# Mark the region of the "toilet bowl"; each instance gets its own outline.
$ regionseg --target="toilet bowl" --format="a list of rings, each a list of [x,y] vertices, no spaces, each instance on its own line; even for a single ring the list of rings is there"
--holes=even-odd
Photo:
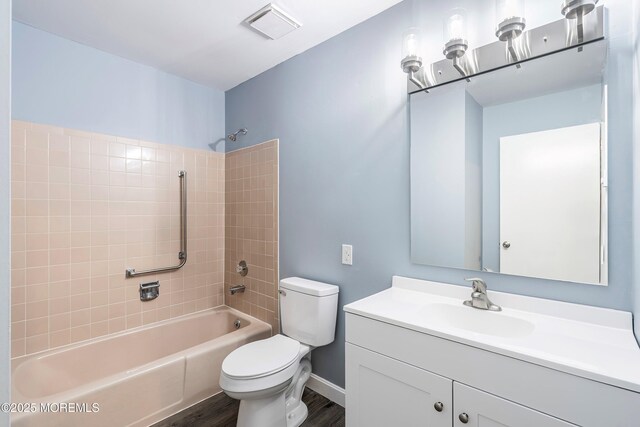
[[[241,427],[298,427],[306,418],[308,413],[306,405],[302,401],[302,393],[311,373],[311,350],[315,347],[328,344],[334,340],[337,306],[338,286],[297,278],[290,278],[281,280],[279,289],[282,327],[283,333],[264,340],[257,341],[244,345],[230,353],[223,361],[220,378],[220,386],[227,395],[240,401],[237,425]]]
[[[228,396],[242,401],[238,419],[238,426],[299,426],[307,416],[306,406],[301,400],[302,392],[311,370],[309,347],[283,335],[276,335],[268,339],[254,342],[241,347],[223,362],[220,385]]]

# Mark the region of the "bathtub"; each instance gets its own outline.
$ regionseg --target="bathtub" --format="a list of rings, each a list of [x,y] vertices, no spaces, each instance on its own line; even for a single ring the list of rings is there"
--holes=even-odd
[[[84,426],[146,426],[172,415],[221,391],[218,383],[222,360],[234,349],[248,342],[269,337],[272,333],[270,325],[228,307],[220,307],[49,351],[12,359],[12,400],[13,404],[12,427]],[[233,323],[240,320],[239,330]]]

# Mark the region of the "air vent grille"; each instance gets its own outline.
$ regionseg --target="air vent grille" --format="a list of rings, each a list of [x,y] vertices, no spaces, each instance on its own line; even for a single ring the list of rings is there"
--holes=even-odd
[[[300,23],[292,17],[270,2],[269,4],[255,13],[245,20],[244,22],[268,38],[274,40],[278,39],[291,32],[301,27]]]

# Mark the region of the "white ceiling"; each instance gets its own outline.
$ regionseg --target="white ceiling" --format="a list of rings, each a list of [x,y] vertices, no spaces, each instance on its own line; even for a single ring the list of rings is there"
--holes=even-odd
[[[400,0],[277,0],[272,2],[304,24],[301,28],[277,40],[268,40],[243,24],[244,19],[267,4],[268,0],[13,0],[13,17],[18,21],[107,52],[166,71],[221,90],[227,90],[320,43],[400,2]]]

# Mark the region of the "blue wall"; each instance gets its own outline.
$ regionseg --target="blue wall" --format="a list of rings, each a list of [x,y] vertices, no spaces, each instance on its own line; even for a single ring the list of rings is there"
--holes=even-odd
[[[427,95],[420,93],[410,97],[410,132],[412,143],[410,149],[411,192],[411,259],[413,263],[449,267],[459,267],[479,270],[481,257],[482,183],[481,179],[482,157],[482,108],[466,90],[466,81],[451,84],[432,91]]]
[[[640,344],[640,0],[634,0],[634,26],[635,31],[634,38],[634,89],[633,93],[634,107],[634,189],[634,221],[633,225],[634,233],[634,263],[635,267],[634,278],[634,314],[636,338]]]
[[[280,138],[280,277],[298,275],[341,285],[340,306],[387,288],[394,274],[459,284],[471,273],[460,270],[413,265],[410,260],[410,200],[408,113],[405,79],[399,67],[401,34],[407,27],[418,24],[429,31],[432,51],[441,50],[443,13],[452,6],[448,0],[406,1],[302,54],[228,91],[226,95],[226,130],[248,127],[250,133],[227,149],[235,149],[275,138]],[[606,287],[582,285],[478,272],[487,282],[490,289],[626,310],[632,308],[632,123],[631,1],[625,0],[606,0],[610,11],[610,166],[610,285]],[[314,372],[339,385],[344,385],[344,314],[340,312],[335,343],[314,351]],[[483,36],[473,39],[485,43],[492,39],[493,0],[461,1],[476,20],[474,31]],[[529,8],[531,26],[537,26],[550,19],[559,19],[558,1],[544,0]],[[354,244],[354,266],[340,264],[340,243]]]
[[[209,149],[207,145],[224,138],[224,93],[149,67],[62,38],[14,21],[13,30],[13,119],[29,121],[107,134],[204,149]],[[224,142],[216,147],[224,151]]]
[[[10,147],[11,87],[11,0],[0,0],[0,402],[11,402],[10,395],[10,266]],[[9,412],[0,413],[0,425],[9,425]]]
[[[447,266],[465,266],[466,240],[466,174],[467,165],[465,160],[467,145],[466,128],[460,124],[466,123],[466,92],[463,84],[454,84],[446,90],[434,91],[427,96],[421,94],[412,98],[410,108],[410,119],[413,142],[410,148],[411,193],[411,216],[416,220],[411,222],[411,258],[414,263]],[[437,247],[428,243],[435,240],[440,243]],[[446,114],[451,110],[459,111],[456,115]]]

